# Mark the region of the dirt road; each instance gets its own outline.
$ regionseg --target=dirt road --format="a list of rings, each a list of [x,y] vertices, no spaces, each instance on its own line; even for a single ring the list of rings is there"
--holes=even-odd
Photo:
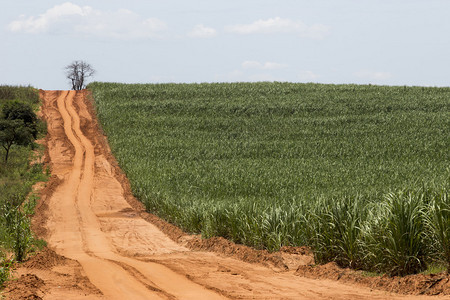
[[[71,264],[51,266],[35,274],[45,278],[45,272],[56,272],[60,278],[74,275],[73,269],[77,269],[76,283],[59,283],[57,279],[44,279],[40,289],[41,297],[45,299],[57,299],[63,296],[67,299],[223,299],[228,298],[251,299],[419,299],[427,297],[400,296],[355,285],[345,285],[335,281],[310,279],[293,275],[296,270],[282,270],[257,264],[251,264],[215,253],[190,250],[169,238],[155,226],[142,218],[125,199],[123,188],[107,158],[108,150],[97,141],[98,132],[94,132],[89,125],[93,120],[85,101],[86,92],[64,91],[42,91],[41,95],[44,101],[43,111],[48,123],[48,153],[51,161],[52,173],[59,182],[46,202],[47,208],[46,225],[48,246],[58,254],[70,260]]]

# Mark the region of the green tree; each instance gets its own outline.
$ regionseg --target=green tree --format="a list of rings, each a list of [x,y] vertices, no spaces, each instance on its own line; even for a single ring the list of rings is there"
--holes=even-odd
[[[30,131],[34,139],[36,139],[38,131],[37,126],[38,119],[31,106],[25,103],[17,101],[9,101],[5,103],[2,109],[3,118],[7,120],[22,120],[25,126],[30,129]]]
[[[24,121],[20,119],[11,120],[7,119],[0,119],[0,145],[6,150],[5,157],[5,163],[7,163],[10,150],[13,145],[19,145],[26,146],[31,144],[34,140],[32,130],[26,126]]]

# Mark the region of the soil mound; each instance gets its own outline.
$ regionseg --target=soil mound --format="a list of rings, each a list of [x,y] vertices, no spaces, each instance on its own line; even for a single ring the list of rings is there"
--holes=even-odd
[[[312,250],[308,247],[304,246],[300,247],[286,246],[282,246],[279,251],[285,253],[299,255],[313,255]]]
[[[25,274],[16,280],[10,281],[4,291],[8,294],[8,299],[12,300],[27,299],[43,299],[38,295],[43,295],[41,288],[45,285],[43,280],[37,276],[33,274]]]
[[[34,256],[32,257],[22,264],[22,267],[33,269],[37,269],[44,270],[52,268],[52,267],[66,263],[68,259],[58,254],[52,250],[48,248],[44,248],[44,249]]]
[[[401,277],[396,276],[392,277],[386,275],[380,276],[369,276],[361,271],[356,271],[345,268],[341,268],[336,264],[332,262],[327,264],[318,266],[299,266],[295,274],[301,276],[316,279],[330,279],[348,283],[357,283],[372,288],[401,294],[416,295],[450,295],[450,275],[445,272],[430,275],[418,274]]]
[[[244,245],[239,245],[232,242],[221,237],[212,237],[214,238],[204,239],[196,238],[189,241],[187,243],[188,248],[195,250],[212,251],[218,253],[224,254],[250,263],[260,263],[264,265],[269,265],[274,266],[283,270],[288,270],[288,268],[279,255],[270,253],[265,250],[256,250]]]

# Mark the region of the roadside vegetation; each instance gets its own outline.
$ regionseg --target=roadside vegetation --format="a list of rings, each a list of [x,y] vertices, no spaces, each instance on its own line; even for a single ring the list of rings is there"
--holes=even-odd
[[[45,131],[45,126],[36,116],[35,111],[39,105],[39,98],[38,91],[32,87],[0,86],[0,285],[9,278],[12,266],[15,261],[23,261],[29,253],[42,245],[43,241],[38,240],[34,237],[30,227],[30,217],[34,212],[37,196],[31,193],[33,184],[39,181],[43,181],[47,178],[43,173],[43,165],[37,162],[32,162],[35,157],[41,155],[43,150],[38,145],[34,143],[35,139]]]
[[[236,242],[273,251],[284,245],[311,246],[317,263],[337,262],[340,266],[395,275],[415,274],[435,265],[450,267],[450,201],[448,195],[450,172],[449,161],[450,137],[450,88],[268,83],[166,84],[130,85],[98,82],[90,85],[100,120],[113,152],[130,181],[134,193],[150,211],[190,232],[201,233],[203,237],[222,236]]]

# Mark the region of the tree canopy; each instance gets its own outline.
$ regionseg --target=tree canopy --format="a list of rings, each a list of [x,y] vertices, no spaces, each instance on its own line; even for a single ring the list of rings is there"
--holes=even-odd
[[[25,123],[21,119],[12,120],[0,119],[0,144],[6,151],[4,160],[6,164],[7,163],[10,150],[13,145],[18,145],[27,146],[33,142],[33,135],[29,127],[25,126]]]
[[[0,114],[0,146],[6,151],[4,161],[7,163],[11,147],[14,145],[26,146],[32,144],[36,138],[38,133],[37,124],[38,119],[31,106],[25,103],[17,101],[10,101],[5,103]]]
[[[86,62],[82,61],[73,61],[72,63],[65,67],[66,72],[66,76],[70,81],[73,90],[81,90],[85,88],[86,84],[85,85],[86,79],[87,78],[93,76],[95,72],[91,65]]]
[[[38,133],[37,126],[37,117],[30,105],[17,101],[10,101],[6,102],[2,109],[3,118],[7,120],[22,120],[25,126],[29,128],[31,133],[35,139]]]

